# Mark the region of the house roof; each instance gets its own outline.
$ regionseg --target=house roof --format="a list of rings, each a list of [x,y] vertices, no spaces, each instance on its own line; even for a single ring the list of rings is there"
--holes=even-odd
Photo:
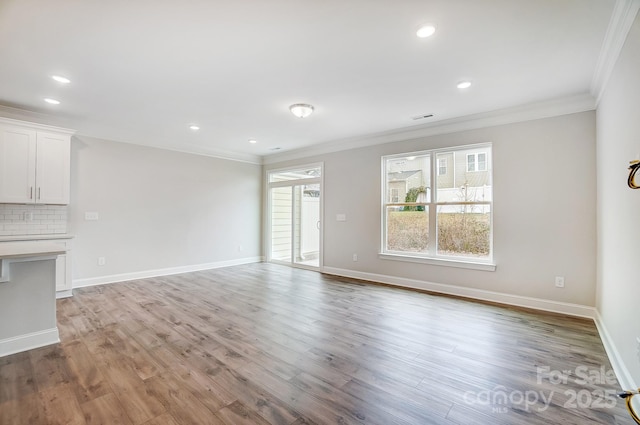
[[[387,174],[390,176],[390,181],[402,181],[406,180],[416,174],[420,172],[420,170],[414,170],[412,171],[391,172]]]

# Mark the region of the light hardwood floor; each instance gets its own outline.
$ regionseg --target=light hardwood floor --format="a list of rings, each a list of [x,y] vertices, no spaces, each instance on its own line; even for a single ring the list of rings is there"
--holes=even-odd
[[[621,401],[604,396],[620,389],[611,378],[612,371],[592,321],[402,290],[270,264],[253,264],[209,271],[154,278],[74,290],[75,297],[57,301],[61,344],[0,358],[0,424],[235,424],[375,424],[380,425],[401,424],[632,424]]]

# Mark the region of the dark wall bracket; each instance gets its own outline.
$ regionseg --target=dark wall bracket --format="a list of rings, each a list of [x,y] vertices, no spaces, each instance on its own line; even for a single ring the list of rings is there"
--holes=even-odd
[[[640,189],[640,185],[636,184],[635,181],[635,177],[636,173],[640,167],[640,160],[635,160],[630,162],[630,165],[628,169],[630,170],[629,176],[628,179],[628,186],[633,189]]]

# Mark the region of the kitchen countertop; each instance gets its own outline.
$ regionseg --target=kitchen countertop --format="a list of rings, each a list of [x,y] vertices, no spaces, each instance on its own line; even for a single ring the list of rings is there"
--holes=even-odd
[[[74,238],[74,235],[65,233],[66,234],[41,234],[19,235],[14,235],[0,236],[0,242],[19,241],[47,240],[63,239],[67,239]]]
[[[0,244],[0,259],[15,258],[50,256],[64,254],[65,250],[60,244],[44,241],[40,242],[26,241],[23,243]]]

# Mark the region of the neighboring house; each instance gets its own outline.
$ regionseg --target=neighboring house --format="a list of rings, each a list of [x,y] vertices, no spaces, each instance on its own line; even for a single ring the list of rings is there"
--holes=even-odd
[[[425,186],[422,170],[411,170],[407,171],[389,172],[389,203],[401,203],[405,202],[406,195],[409,189],[415,187]]]
[[[479,202],[492,199],[491,172],[491,158],[488,147],[474,149],[468,149],[463,151],[438,154],[436,158],[436,164],[437,186],[438,190],[437,197],[437,202],[457,202],[472,201]],[[430,158],[422,156],[400,158],[389,166],[388,178],[389,198],[388,203],[405,203],[406,195],[411,188],[429,186],[430,172]]]

